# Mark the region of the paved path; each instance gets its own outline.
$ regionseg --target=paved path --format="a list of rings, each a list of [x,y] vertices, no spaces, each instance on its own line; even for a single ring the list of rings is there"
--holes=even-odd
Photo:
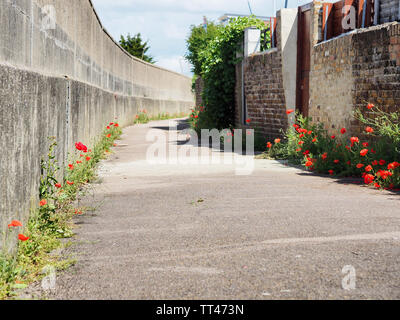
[[[150,144],[144,138],[152,127],[161,132],[167,132],[168,120],[126,128],[122,140],[112,156],[103,163],[100,171],[101,183],[94,186],[94,193],[83,199],[84,204],[99,207],[94,213],[78,218],[75,245],[67,250],[78,258],[77,265],[57,277],[57,290],[53,298],[61,299],[311,299],[400,298],[400,195],[372,190],[359,185],[340,183],[333,179],[308,174],[301,170],[288,167],[274,161],[256,160],[253,175],[237,176],[233,165],[176,165],[172,164],[152,165],[146,162],[146,151]],[[356,274],[356,290],[342,289],[342,280],[349,272],[342,274],[342,268],[348,265],[354,266]],[[173,137],[169,144],[177,144]]]

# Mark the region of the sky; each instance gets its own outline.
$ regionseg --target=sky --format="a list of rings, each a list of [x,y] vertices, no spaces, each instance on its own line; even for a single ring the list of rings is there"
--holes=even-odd
[[[104,26],[117,42],[121,35],[141,33],[143,39],[149,41],[150,49],[148,53],[154,57],[157,65],[181,73],[191,76],[191,66],[184,58],[186,51],[186,40],[189,34],[191,25],[198,25],[203,23],[203,16],[214,21],[226,13],[243,14],[250,14],[248,0],[140,0],[91,0]],[[274,16],[274,0],[249,0],[253,14],[260,16]],[[293,7],[310,2],[312,0],[288,0],[288,7]],[[276,10],[284,7],[285,0],[276,0]]]

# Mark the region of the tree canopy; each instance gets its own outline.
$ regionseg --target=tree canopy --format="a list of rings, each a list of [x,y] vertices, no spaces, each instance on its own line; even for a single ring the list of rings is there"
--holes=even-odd
[[[123,48],[132,55],[147,62],[154,64],[156,62],[152,56],[146,54],[150,48],[148,45],[148,41],[144,42],[141,37],[141,36],[140,32],[132,37],[128,32],[126,39],[122,34],[119,42],[122,48]]]

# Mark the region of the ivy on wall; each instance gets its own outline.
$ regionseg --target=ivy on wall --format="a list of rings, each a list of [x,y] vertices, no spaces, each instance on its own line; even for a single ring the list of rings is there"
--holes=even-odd
[[[236,78],[235,73],[235,65],[241,61],[242,49],[245,28],[255,27],[263,31],[266,27],[263,21],[251,16],[231,19],[230,23],[217,29],[214,38],[209,40],[205,48],[196,53],[197,60],[196,65],[201,65],[198,75],[202,77],[204,82],[203,101],[205,109],[199,118],[197,129],[206,128],[215,128],[222,129],[232,127],[234,123],[235,87]],[[263,37],[269,38],[269,32],[263,33]],[[268,39],[262,39],[262,43],[269,43]]]

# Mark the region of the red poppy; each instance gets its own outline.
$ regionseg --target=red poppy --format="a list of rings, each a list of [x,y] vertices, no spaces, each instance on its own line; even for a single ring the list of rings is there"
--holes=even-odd
[[[251,123],[252,120],[251,119],[247,119],[246,122],[246,123],[250,124],[248,123]]]
[[[13,220],[8,226],[8,228],[15,227],[22,227],[22,223],[21,222],[17,220]]]
[[[75,145],[77,150],[85,152],[87,152],[87,147],[80,142],[77,142]]]
[[[302,153],[305,155],[309,155],[310,153],[309,149],[308,151],[307,149],[306,151]]]
[[[383,170],[379,170],[376,175],[380,177],[384,180],[386,180],[388,177],[393,175],[393,173],[389,171]]]
[[[105,137],[110,138],[111,138],[111,134],[109,134]]]
[[[115,127],[119,127],[119,124],[117,123],[113,126]]]
[[[82,161],[76,161],[77,164],[82,164]]]
[[[54,185],[56,186],[55,187],[59,189],[63,186],[59,183],[58,183]]]
[[[361,144],[365,147],[368,147],[369,145],[369,143],[367,142],[365,142]]]
[[[369,110],[373,108],[374,108],[374,104],[370,103],[367,105],[368,110],[369,108]]]
[[[377,164],[378,166],[378,161],[376,160],[375,159],[372,163],[372,165],[376,166]]]
[[[344,134],[348,131],[344,128],[341,129],[341,134]]]
[[[351,161],[349,161],[351,160],[347,161],[347,163],[350,167],[351,164]]]
[[[370,127],[366,127],[365,131],[368,133],[373,133],[374,131],[374,129]]]
[[[364,180],[365,184],[369,184],[368,185],[372,183],[374,181],[375,177],[371,174],[367,174],[364,176]]]
[[[388,166],[388,170],[393,170],[400,165],[398,164],[400,163],[394,162],[392,164],[391,162]]]
[[[359,169],[364,167],[364,164],[360,163],[355,166]]]
[[[352,147],[355,143],[359,143],[360,141],[358,137],[351,137],[350,142],[351,140],[351,145]]]
[[[374,184],[375,188],[377,188],[378,189],[382,187],[377,183]]]
[[[303,138],[305,135],[304,134],[300,134],[299,137],[299,138]]]
[[[337,136],[333,135],[332,134],[331,139],[335,139],[336,137]]]
[[[23,242],[27,241],[28,239],[29,241],[29,237],[24,236],[26,235],[20,234],[19,233],[18,238],[19,240]]]
[[[376,153],[376,152],[372,147],[370,151],[370,152],[374,154]]]
[[[360,155],[362,156],[366,156],[369,151],[368,149],[364,149],[360,151]]]
[[[328,156],[328,153],[326,152],[323,154],[322,154],[321,158],[324,160],[326,160]]]
[[[47,205],[47,201],[48,200],[44,199],[40,201],[39,204],[40,206],[44,206]]]
[[[336,164],[340,163],[340,160],[334,160],[335,165]]]
[[[275,143],[277,144],[281,142],[281,139],[275,139]]]
[[[379,159],[379,165],[383,166],[384,165],[386,164],[386,161],[381,159],[380,161]]]
[[[291,109],[286,111],[287,115],[289,115],[295,111],[296,110]]]
[[[332,170],[330,170],[328,171],[330,175],[334,175],[334,171]]]
[[[296,148],[296,152],[298,152],[302,151],[302,148],[298,148],[297,150]]]
[[[297,144],[302,145],[306,142],[302,141],[301,141]]]
[[[313,132],[312,131],[308,131],[308,135],[311,135]]]
[[[111,126],[115,124],[112,122],[108,125]]]
[[[365,171],[368,172],[372,171],[373,169],[374,168],[370,165],[369,165],[365,167]]]
[[[72,186],[73,184],[74,186],[74,182],[68,181],[66,181],[67,184]]]
[[[108,125],[106,129],[109,130],[112,128],[109,126]]]
[[[314,138],[312,141],[314,144],[317,140],[317,138]]]
[[[73,170],[74,168],[75,167],[71,164],[68,165],[68,166],[70,170]]]
[[[272,146],[271,142],[267,142],[267,148],[270,148],[268,149],[272,148]]]
[[[311,161],[307,161],[305,164],[306,167],[310,167],[313,166],[313,162]]]
[[[88,156],[87,158],[86,156],[86,161],[90,161],[91,159],[92,158]]]

